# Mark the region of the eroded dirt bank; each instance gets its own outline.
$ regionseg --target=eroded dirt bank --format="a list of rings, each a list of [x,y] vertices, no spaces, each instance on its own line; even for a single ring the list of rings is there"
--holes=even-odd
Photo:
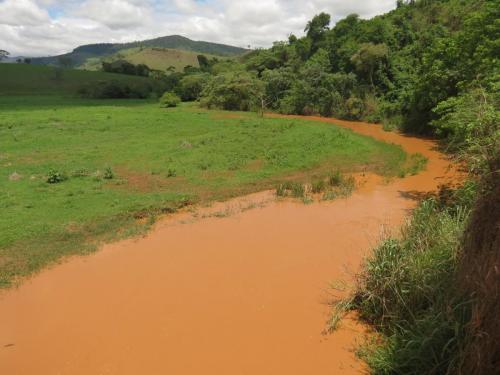
[[[270,192],[256,194],[201,211],[195,216],[187,212],[161,222],[147,237],[115,243],[91,256],[74,259],[41,273],[18,288],[0,295],[0,374],[178,374],[182,375],[287,374],[341,374],[358,373],[363,369],[351,350],[360,331],[354,322],[345,322],[341,331],[329,336],[322,336],[329,309],[322,303],[327,299],[329,281],[347,276],[358,269],[363,256],[380,237],[382,226],[394,228],[399,225],[422,193],[433,190],[454,173],[448,169],[449,163],[434,148],[434,142],[383,132],[379,126],[333,120],[317,119],[336,123],[372,137],[401,145],[409,152],[420,152],[429,158],[427,170],[419,175],[385,184],[380,180],[371,180],[347,199],[308,205],[292,201],[276,202]],[[263,206],[226,216],[226,207],[248,207],[263,202]]]

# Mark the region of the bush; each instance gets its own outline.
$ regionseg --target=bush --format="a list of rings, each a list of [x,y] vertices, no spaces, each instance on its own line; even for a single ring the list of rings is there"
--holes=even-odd
[[[68,179],[67,175],[63,172],[58,171],[54,169],[50,169],[47,176],[47,183],[52,184],[60,183]]]
[[[193,74],[185,76],[181,79],[176,90],[179,95],[183,101],[191,101],[198,100],[209,78],[209,74]]]
[[[159,100],[161,107],[167,108],[176,107],[181,101],[181,99],[175,94],[171,92],[165,92]]]
[[[351,97],[346,101],[345,105],[346,109],[345,117],[352,120],[358,120],[362,118],[365,109],[365,105],[363,101],[360,99],[356,97]]]
[[[104,173],[103,178],[108,180],[113,179],[115,175],[114,174],[113,169],[112,171],[111,167],[106,167]]]

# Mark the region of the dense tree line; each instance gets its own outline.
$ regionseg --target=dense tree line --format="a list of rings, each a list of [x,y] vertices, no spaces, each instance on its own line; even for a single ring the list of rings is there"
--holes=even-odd
[[[353,119],[362,119],[401,126],[405,131],[421,132],[437,132],[445,137],[464,137],[463,128],[456,134],[455,127],[443,126],[440,120],[445,110],[458,101],[445,102],[451,98],[464,97],[482,89],[492,98],[498,83],[499,28],[498,24],[500,4],[499,0],[414,0],[416,1],[398,1],[396,10],[369,20],[360,19],[357,15],[350,15],[330,27],[330,16],[322,12],[306,24],[304,37],[290,36],[287,41],[277,42],[270,48],[250,52],[239,61],[215,64],[211,69],[212,77],[202,96],[205,103],[219,103],[219,107],[238,109],[265,105],[266,109],[295,114],[318,114]],[[231,83],[236,75],[242,81],[242,104],[225,104],[225,97],[232,103],[235,89]]]
[[[150,68],[144,64],[140,64],[136,65],[124,60],[118,60],[113,62],[107,63],[109,62],[102,62],[102,70],[106,72],[123,74],[148,77],[150,74]]]

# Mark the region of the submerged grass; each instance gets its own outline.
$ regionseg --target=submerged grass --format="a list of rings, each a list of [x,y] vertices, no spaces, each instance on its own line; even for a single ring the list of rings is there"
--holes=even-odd
[[[189,202],[207,202],[272,188],[278,181],[308,179],[320,170],[335,169],[352,170],[363,169],[397,175],[407,156],[400,147],[379,142],[331,125],[301,120],[263,118],[247,113],[229,116],[224,112],[210,112],[189,104],[170,110],[160,109],[156,103],[136,100],[88,100],[41,95],[36,97],[0,96],[0,267],[0,287],[8,286],[15,279],[32,273],[66,255],[86,253],[100,242],[146,231],[152,216],[173,210]],[[304,198],[306,186],[295,183],[289,188],[295,197]]]
[[[322,200],[333,200],[341,197],[345,198],[351,195],[355,188],[356,182],[354,176],[345,176],[338,170],[331,173],[327,179],[318,179],[309,184],[305,184],[297,182],[287,182],[278,184],[276,188],[276,195],[279,197],[285,197],[302,198],[303,202],[307,204],[314,202],[314,195],[322,194]]]

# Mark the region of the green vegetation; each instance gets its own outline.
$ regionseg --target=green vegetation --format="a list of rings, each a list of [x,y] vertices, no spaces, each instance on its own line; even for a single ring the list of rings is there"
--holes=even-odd
[[[498,372],[500,329],[496,318],[500,310],[498,286],[500,282],[497,270],[500,259],[500,189],[500,119],[498,90],[489,91],[498,85],[494,66],[483,65],[483,75],[457,85],[458,96],[443,97],[428,117],[437,116],[430,124],[443,139],[443,144],[468,167],[470,180],[457,190],[444,186],[437,196],[424,201],[414,213],[411,222],[404,227],[400,237],[388,238],[379,245],[367,260],[359,276],[352,296],[337,303],[329,326],[335,329],[345,311],[353,309],[378,332],[377,337],[360,348],[359,353],[375,374],[492,374]],[[484,23],[492,13],[492,2],[481,2],[484,8],[468,15],[464,28],[470,31],[472,25],[485,27]],[[444,71],[435,71],[436,78],[450,67],[465,63],[454,59],[440,66]],[[475,51],[482,56],[476,63],[492,62],[489,49]],[[425,161],[417,155],[409,159],[416,169]],[[466,38],[459,26],[455,38]],[[486,36],[499,27],[486,27]],[[403,171],[413,174],[413,166]]]
[[[196,68],[200,68],[199,59],[198,60],[199,53],[190,51],[162,48],[154,47],[150,48],[138,47],[126,50],[121,50],[117,53],[110,56],[106,56],[102,58],[95,58],[89,59],[79,68],[89,70],[101,70],[103,63],[112,63],[119,60],[123,60],[136,65],[145,65],[152,70],[175,72],[182,72],[187,65]],[[223,57],[212,55],[201,55],[211,59],[225,60]]]
[[[153,87],[160,84],[149,78],[99,72],[90,72],[86,71],[20,64],[0,64],[0,95],[77,95],[78,91],[86,87],[94,87],[103,85],[112,82],[122,86]]]
[[[300,182],[341,167],[345,171],[365,169],[396,176],[408,158],[399,147],[372,140],[334,126],[299,120],[262,118],[255,114],[206,111],[190,104],[166,110],[159,107],[156,101],[124,100],[89,100],[51,96],[0,96],[0,233],[0,284],[7,287],[16,277],[29,274],[65,255],[90,251],[98,241],[125,236],[145,230],[157,214],[174,210],[189,203],[219,199],[275,187],[278,181],[294,176]],[[300,183],[293,190],[298,197],[304,189]]]
[[[152,101],[81,100],[51,96],[28,97],[0,96],[0,274],[0,286],[7,286],[17,277],[29,274],[65,255],[89,251],[97,242],[141,232],[154,222],[154,216],[199,201],[208,201],[277,186],[276,195],[297,197],[309,204],[313,193],[327,200],[352,194],[356,181],[342,174],[362,168],[393,176],[413,175],[426,166],[426,159],[418,154],[407,157],[398,147],[374,141],[328,125],[296,120],[259,118],[256,114],[212,112],[186,104],[165,111],[152,99],[166,93],[162,106],[178,105],[178,97],[185,101],[199,100],[201,107],[239,111],[274,111],[287,114],[320,115],[383,123],[384,128],[439,136],[444,147],[468,166],[471,180],[458,190],[442,189],[439,195],[423,202],[398,237],[386,239],[367,260],[351,298],[339,302],[331,325],[334,329],[344,311],[354,309],[377,331],[377,337],[359,350],[374,374],[490,374],[498,372],[500,354],[499,295],[500,234],[500,176],[499,82],[500,0],[397,0],[397,9],[366,21],[352,14],[330,27],[330,14],[320,13],[307,23],[304,37],[290,36],[288,40],[235,57],[245,50],[172,36],[138,43],[81,46],[68,55],[33,60],[33,63],[59,65],[55,68],[0,64],[0,95],[54,94],[92,98],[148,98]],[[152,66],[132,69],[149,77],[68,70],[63,67],[97,64],[114,57]],[[178,65],[162,60],[163,48],[192,51],[200,55],[181,53]],[[120,63],[116,72],[131,73],[130,65]],[[220,59],[211,55],[233,57]]]
[[[330,28],[330,15],[323,13],[316,16],[306,25],[306,35],[300,39],[291,34],[288,41],[276,42],[272,48],[256,50],[248,53],[236,61],[220,63],[212,67],[212,81],[209,86],[217,86],[233,71],[239,76],[245,71],[246,79],[240,84],[246,87],[251,79],[259,81],[252,86],[262,87],[255,95],[255,106],[238,106],[250,109],[257,107],[289,114],[317,114],[342,118],[384,123],[387,129],[397,127],[410,132],[432,133],[437,129],[439,134],[445,136],[464,136],[472,131],[463,129],[460,135],[439,121],[450,106],[478,94],[478,89],[488,97],[498,90],[499,67],[497,50],[500,33],[497,21],[500,17],[498,0],[437,0],[398,1],[397,9],[369,20],[360,19],[357,15],[350,15]],[[225,101],[214,98],[214,90],[206,90],[201,98],[224,108]],[[219,96],[223,97],[228,94],[223,91]]]
[[[344,198],[351,195],[355,188],[356,182],[353,176],[344,176],[338,169],[334,172],[329,174],[327,179],[321,178],[313,180],[313,182],[305,184],[300,182],[292,181],[281,183],[276,187],[276,195],[279,197],[285,197],[302,198],[305,203],[310,203],[314,201],[314,195],[322,194],[321,200],[332,200],[343,197]]]
[[[181,100],[176,94],[169,92],[165,92],[160,99],[160,105],[163,107],[167,108],[176,107],[179,103],[180,105]]]
[[[358,352],[375,374],[407,374],[456,373],[461,364],[460,357],[467,340],[466,325],[471,317],[471,301],[465,299],[456,285],[460,259],[461,238],[469,216],[474,194],[474,184],[468,184],[459,191],[442,195],[443,199],[435,198],[424,201],[414,213],[411,221],[404,227],[400,238],[388,238],[381,243],[367,260],[363,272],[360,276],[353,297],[338,304],[331,323],[331,329],[335,328],[345,310],[356,309],[362,319],[374,326],[382,335],[376,340],[368,341]]]

